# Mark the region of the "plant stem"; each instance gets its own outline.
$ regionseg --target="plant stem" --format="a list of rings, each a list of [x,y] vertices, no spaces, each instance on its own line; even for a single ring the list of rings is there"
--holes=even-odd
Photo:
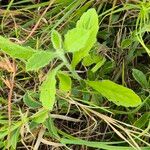
[[[65,55],[63,50],[62,49],[58,49],[60,50],[57,50],[57,54],[62,61],[63,61],[65,65],[72,74],[74,78],[80,81],[82,78],[78,75],[74,69],[73,70]]]

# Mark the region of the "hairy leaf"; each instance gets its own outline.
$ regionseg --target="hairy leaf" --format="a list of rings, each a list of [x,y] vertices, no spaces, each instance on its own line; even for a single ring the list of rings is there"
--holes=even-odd
[[[89,66],[93,64],[95,64],[99,62],[101,59],[102,61],[102,56],[98,56],[97,54],[91,55],[93,54],[91,54],[87,55],[83,60],[82,63],[83,65],[88,67]]]
[[[97,91],[105,97],[110,101],[114,102],[115,104],[127,107],[135,107],[141,104],[141,100],[138,95],[135,94],[133,90],[127,88],[117,84],[109,80],[104,80],[100,81],[87,81],[87,84]]]
[[[32,55],[36,53],[36,51],[29,47],[24,47],[14,43],[7,39],[1,36],[0,37],[0,50],[1,50],[12,57],[15,58],[26,60],[30,58]]]
[[[42,102],[42,106],[47,109],[52,110],[53,108],[53,106],[55,102],[56,86],[56,79],[55,77],[57,72],[62,65],[59,66],[54,69],[50,71],[49,72],[46,79],[42,84],[40,90],[40,101]]]
[[[29,58],[26,64],[26,70],[29,71],[37,70],[47,65],[48,63],[49,65],[49,63],[55,56],[53,52],[49,52],[41,51],[39,52],[38,52],[33,55],[31,55],[33,56]]]
[[[45,127],[46,126],[49,132],[50,136],[50,137],[58,139],[60,138],[58,132],[57,133],[57,128],[56,128],[54,123],[54,119],[50,118],[52,117],[50,116],[46,119],[45,123]]]
[[[88,30],[89,34],[89,37],[85,45],[81,50],[76,52],[73,54],[72,67],[75,68],[75,67],[82,59],[83,58],[88,55],[89,52],[91,48],[92,48],[96,41],[96,38],[99,26],[98,23],[98,16],[96,10],[92,8],[93,9],[90,9],[82,15],[80,19],[77,23],[76,29],[77,28],[79,28]]]
[[[89,34],[88,30],[87,30],[83,28],[75,28],[73,29],[68,31],[66,35],[65,36],[64,47],[67,52],[74,52],[78,51],[84,47],[85,47],[85,46],[87,43],[88,37],[89,39]]]
[[[55,30],[53,30],[51,34],[51,39],[53,46],[56,50],[59,49],[63,48],[62,47],[62,39],[60,34]]]

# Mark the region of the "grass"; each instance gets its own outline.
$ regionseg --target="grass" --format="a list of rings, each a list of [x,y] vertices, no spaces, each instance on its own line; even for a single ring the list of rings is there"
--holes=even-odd
[[[145,0],[133,0],[128,2],[113,0],[115,1],[75,0],[77,1],[67,0],[57,0],[43,1],[36,3],[30,0],[25,0],[19,1],[11,0],[8,5],[1,4],[0,11],[0,35],[11,40],[13,44],[6,39],[0,38],[0,75],[0,147],[2,149],[32,149],[36,150],[41,149],[103,149],[110,150],[114,149],[123,150],[150,150],[150,86],[150,62],[149,58],[150,52],[149,34],[150,28],[150,2]],[[33,54],[32,48],[37,52],[41,50],[53,51],[51,36],[52,31],[55,29],[63,35],[70,29],[74,28],[77,21],[85,11],[91,8],[95,8],[98,14],[99,20],[99,30],[97,36],[97,42],[89,53],[94,59],[95,55],[101,58],[105,58],[104,62],[93,73],[94,63],[91,65],[86,65],[80,62],[75,69],[75,72],[69,68],[61,66],[64,73],[68,74],[72,81],[72,86],[68,93],[63,91],[66,87],[68,82],[68,76],[57,76],[56,79],[57,86],[55,103],[52,111],[45,110],[40,101],[40,87],[46,77],[48,71],[54,69],[61,61],[57,58],[53,60],[43,68],[36,71],[26,71],[25,61]],[[78,81],[80,78],[86,80],[86,78],[93,81],[97,80],[108,79],[125,87],[132,89],[141,98],[142,102],[139,106],[133,108],[129,107],[118,106],[88,86],[82,81]],[[24,51],[29,51],[31,54],[27,56],[22,54],[22,60],[19,60],[20,54],[15,58],[16,54],[13,52],[17,49]],[[67,53],[68,62],[72,61],[72,54]],[[58,84],[62,78],[62,86]],[[72,71],[74,75],[69,72]]]

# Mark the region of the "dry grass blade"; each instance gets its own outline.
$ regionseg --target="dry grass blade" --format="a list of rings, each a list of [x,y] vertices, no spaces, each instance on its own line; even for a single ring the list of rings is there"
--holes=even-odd
[[[61,147],[65,145],[62,144],[53,142],[49,141],[48,141],[45,139],[41,139],[41,141],[43,144],[55,147]]]
[[[45,128],[42,126],[39,132],[36,143],[35,144],[33,150],[38,150],[40,145],[42,141],[42,138],[45,132]]]

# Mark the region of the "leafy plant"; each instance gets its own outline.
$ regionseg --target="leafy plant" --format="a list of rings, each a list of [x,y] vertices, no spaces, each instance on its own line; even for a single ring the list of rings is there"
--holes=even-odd
[[[37,70],[43,67],[48,64],[52,59],[57,58],[62,59],[62,64],[52,70],[50,70],[45,81],[44,80],[42,84],[40,90],[40,99],[43,107],[52,111],[55,102],[56,96],[55,98],[56,90],[56,76],[58,71],[61,67],[65,65],[69,70],[74,78],[80,81],[82,80],[80,76],[76,73],[74,69],[77,64],[82,58],[87,57],[88,60],[89,51],[90,51],[96,41],[96,37],[98,30],[98,16],[95,9],[90,9],[82,15],[75,28],[68,31],[65,36],[63,43],[61,36],[57,31],[53,30],[51,36],[52,43],[54,48],[55,48],[55,52],[41,51],[36,52],[31,50],[25,51],[24,48],[13,43],[6,41],[13,47],[19,47],[15,51],[13,54],[9,49],[9,53],[7,47],[0,47],[5,51],[12,56],[16,57],[21,59],[24,58],[28,59],[26,63],[26,70],[29,71]],[[84,80],[88,85],[92,87],[109,100],[115,103],[115,104],[127,107],[135,107],[141,104],[141,100],[133,91],[128,89],[113,82],[108,80],[96,81],[88,81]],[[94,73],[105,61],[105,59],[101,61],[100,58],[95,57],[95,61],[97,64],[92,70]],[[68,77],[62,74],[63,75],[57,74],[61,82],[71,82],[71,79],[67,79]],[[73,59],[71,65],[64,54],[69,52],[73,53]],[[65,91],[70,90],[70,85],[66,85],[64,84],[60,84],[60,88],[64,88]],[[31,51],[33,56],[29,57],[29,53],[31,56]],[[22,48],[24,51],[24,53],[21,52]],[[85,65],[85,58],[83,62]]]
[[[83,149],[88,147],[104,149],[149,149],[149,116],[149,85],[148,74],[149,76],[148,64],[141,64],[146,60],[136,61],[141,59],[142,55],[147,55],[139,44],[140,42],[149,54],[147,42],[149,37],[148,12],[149,8],[145,1],[141,2],[116,6],[114,1],[110,9],[111,2],[107,4],[104,2],[101,3],[97,2],[93,6],[98,10],[93,9],[86,10],[93,5],[94,0],[84,1],[58,0],[50,2],[54,2],[54,7],[44,15],[43,20],[38,20],[36,28],[36,32],[31,32],[25,41],[25,45],[31,45],[25,47],[0,36],[0,48],[2,56],[0,52],[0,67],[4,65],[3,60],[10,63],[16,59],[18,69],[15,77],[14,90],[12,102],[12,117],[11,128],[8,124],[6,109],[7,105],[6,96],[8,92],[6,89],[10,82],[9,78],[13,74],[0,70],[0,77],[3,81],[0,84],[0,110],[5,110],[0,112],[0,139],[0,147],[15,149],[22,143],[28,144],[34,141],[35,145],[33,149],[38,149],[39,146],[50,145],[50,147],[69,147],[79,149]],[[22,39],[29,32],[23,33],[25,29],[29,30],[42,13],[49,8],[49,2],[40,3],[25,7],[21,4],[31,3],[27,0],[23,1],[12,3],[16,10],[10,11],[12,18],[7,18],[20,25],[14,27],[15,30],[10,31],[9,37],[16,37]],[[24,17],[35,14],[29,22],[24,21],[20,24],[20,18],[15,17],[15,13],[26,12]],[[132,85],[133,77],[143,88],[136,88]],[[142,71],[135,69],[132,70],[132,74],[130,77],[130,69],[135,67],[140,68],[139,64],[143,67]],[[36,7],[40,13],[36,15],[37,12],[30,12]],[[137,89],[138,94],[128,88],[128,86],[136,90]],[[105,129],[102,134],[99,126]],[[120,15],[129,11],[123,17]],[[70,28],[74,25],[74,28],[68,30],[68,25]],[[95,140],[99,139],[104,139],[100,142]],[[142,11],[144,7],[148,11]],[[56,27],[58,27],[58,31],[55,31]],[[13,59],[9,58],[7,55],[11,56]],[[10,140],[6,140],[7,135]],[[19,60],[24,61],[21,64]],[[46,5],[47,9],[43,9]],[[127,108],[129,107],[137,107],[135,108]],[[109,143],[105,141],[111,140]],[[146,17],[143,20],[142,16]],[[38,24],[43,21],[44,23]],[[36,49],[30,47],[36,47]]]

